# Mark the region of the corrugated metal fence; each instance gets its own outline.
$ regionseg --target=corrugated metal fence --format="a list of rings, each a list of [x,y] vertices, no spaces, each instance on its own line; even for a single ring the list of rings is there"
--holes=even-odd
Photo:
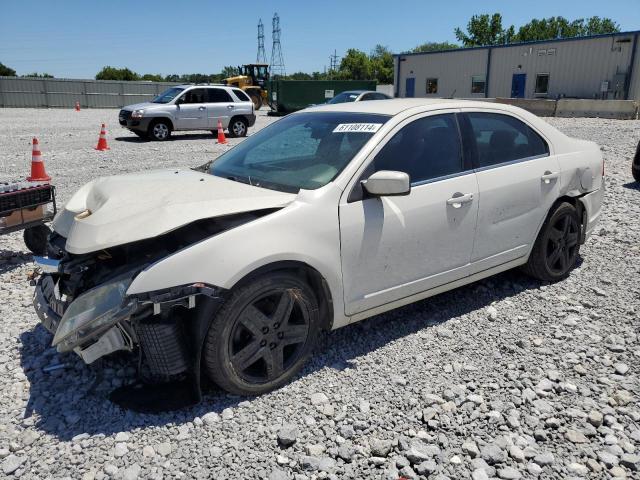
[[[72,108],[78,100],[82,108],[117,108],[127,105],[147,101],[177,83],[163,82],[138,82],[90,80],[52,79],[5,77],[0,76],[0,107],[64,108]]]

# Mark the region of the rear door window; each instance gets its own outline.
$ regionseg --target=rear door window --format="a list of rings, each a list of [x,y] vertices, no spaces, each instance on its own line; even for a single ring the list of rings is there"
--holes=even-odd
[[[475,112],[465,114],[471,130],[471,138],[475,141],[477,165],[478,168],[490,167],[498,164],[540,156],[545,156],[549,154],[549,149],[544,139],[525,123],[509,115],[493,113]]]
[[[223,89],[214,88],[207,89],[207,98],[206,103],[218,103],[231,102],[233,101],[231,97],[227,91]]]
[[[251,101],[251,100],[247,95],[246,93],[241,90],[237,89],[233,89],[233,91],[237,98],[241,101]]]

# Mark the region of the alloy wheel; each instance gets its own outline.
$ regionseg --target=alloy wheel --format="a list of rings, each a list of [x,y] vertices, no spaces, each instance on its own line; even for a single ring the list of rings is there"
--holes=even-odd
[[[153,128],[153,133],[154,137],[160,140],[164,140],[168,136],[169,132],[168,126],[162,123],[157,123]]]
[[[229,341],[229,357],[236,374],[249,383],[263,383],[275,380],[296,362],[304,352],[304,347],[308,337],[310,320],[308,312],[301,303],[295,288],[270,292],[258,298],[245,307],[238,317],[233,327]]]
[[[233,124],[232,128],[234,135],[238,137],[243,137],[246,132],[246,127],[243,121],[237,121]]]
[[[545,255],[547,266],[553,274],[563,275],[570,269],[575,262],[579,240],[579,236],[580,228],[574,216],[567,213],[557,218],[549,232]]]

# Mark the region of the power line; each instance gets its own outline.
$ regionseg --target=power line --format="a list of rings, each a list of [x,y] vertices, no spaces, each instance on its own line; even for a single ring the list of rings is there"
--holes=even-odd
[[[272,34],[273,42],[270,66],[270,70],[271,76],[285,76],[286,74],[285,66],[281,46],[280,35],[281,37],[280,20],[278,14],[275,12],[272,22],[273,30]]]

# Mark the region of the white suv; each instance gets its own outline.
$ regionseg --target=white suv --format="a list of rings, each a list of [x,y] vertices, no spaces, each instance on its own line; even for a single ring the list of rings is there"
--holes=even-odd
[[[255,124],[256,118],[252,100],[241,89],[218,85],[181,85],[170,88],[149,102],[125,106],[119,113],[119,124],[142,137],[160,141],[168,139],[173,131],[204,130],[216,132],[219,119],[232,138],[246,136],[249,128]]]
[[[320,330],[334,329],[518,266],[542,281],[560,281],[574,268],[581,245],[593,230],[600,215],[604,189],[602,155],[596,143],[570,138],[527,111],[506,105],[452,100],[399,99],[314,107],[282,118],[199,169],[158,171],[97,179],[81,188],[54,220],[48,259],[38,259],[46,272],[37,283],[34,304],[43,323],[53,334],[58,351],[75,350],[87,363],[116,350],[140,350],[153,372],[167,376],[189,371],[199,380],[200,368],[217,384],[235,394],[258,394],[282,385],[297,373],[315,346]]]

